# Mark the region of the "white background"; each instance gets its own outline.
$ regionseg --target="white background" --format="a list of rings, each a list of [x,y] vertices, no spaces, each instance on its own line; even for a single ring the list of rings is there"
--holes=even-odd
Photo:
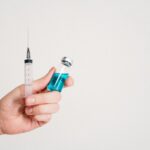
[[[75,86],[64,90],[62,94],[61,108],[60,112],[54,115],[52,121],[44,127],[35,130],[31,132],[12,136],[6,135],[0,136],[0,150],[8,150],[12,149],[17,150],[150,150],[150,142],[150,108],[150,82],[149,78],[150,74],[149,68],[150,58],[150,0],[60,0],[0,0],[0,67],[1,71],[0,80],[0,96],[3,96],[17,85],[24,82],[24,66],[23,62],[26,52],[26,31],[28,24],[30,28],[30,45],[32,56],[34,60],[34,79],[38,78],[44,75],[53,65],[57,65],[62,56],[71,56],[74,60],[74,65],[70,74],[75,78]]]

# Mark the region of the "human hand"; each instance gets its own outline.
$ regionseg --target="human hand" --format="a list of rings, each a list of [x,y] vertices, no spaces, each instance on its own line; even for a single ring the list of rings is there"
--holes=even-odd
[[[55,71],[55,68],[52,68],[48,73],[47,75],[46,75],[42,78],[33,82],[33,95],[28,97],[29,98],[24,98],[25,92],[24,94],[25,89],[25,85],[21,85],[16,88],[9,93],[0,100],[0,134],[15,134],[30,131],[43,125],[47,123],[51,118],[52,114],[58,111],[59,109],[59,104],[58,104],[61,98],[61,94],[59,92],[53,91],[55,92],[50,92],[46,91],[46,87],[52,76]],[[66,80],[65,85],[67,87],[73,85],[73,79],[70,77]]]

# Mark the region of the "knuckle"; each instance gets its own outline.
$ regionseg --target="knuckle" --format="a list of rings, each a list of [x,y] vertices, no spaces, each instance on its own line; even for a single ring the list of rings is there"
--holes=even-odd
[[[37,106],[33,108],[33,112],[36,114],[39,114],[43,112],[44,110],[44,108],[39,106]]]
[[[37,108],[33,107],[32,108],[32,114],[36,114],[37,112]]]
[[[39,100],[39,95],[37,94],[33,96],[33,97],[35,101],[36,104]]]
[[[32,117],[36,120],[39,120],[39,117],[37,116]]]

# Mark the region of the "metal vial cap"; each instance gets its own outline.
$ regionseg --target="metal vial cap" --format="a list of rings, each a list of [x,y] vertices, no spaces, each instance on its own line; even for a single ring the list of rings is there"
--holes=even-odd
[[[62,64],[68,67],[71,67],[73,63],[73,62],[70,58],[66,57],[63,57],[61,61]]]

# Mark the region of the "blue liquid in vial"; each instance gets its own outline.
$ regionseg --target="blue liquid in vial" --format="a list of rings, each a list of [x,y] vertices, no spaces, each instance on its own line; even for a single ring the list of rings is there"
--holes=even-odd
[[[61,92],[64,86],[65,81],[69,76],[69,74],[68,73],[64,73],[60,75],[60,73],[54,73],[50,81],[47,86],[47,90],[50,91],[57,91]],[[56,82],[57,80],[57,84]]]

